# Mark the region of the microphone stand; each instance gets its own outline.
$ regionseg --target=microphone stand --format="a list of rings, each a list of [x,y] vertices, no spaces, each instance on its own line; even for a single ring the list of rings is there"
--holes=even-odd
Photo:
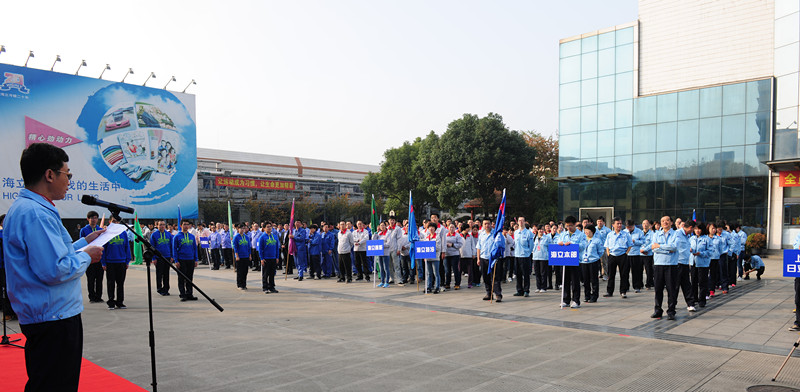
[[[3,333],[2,337],[0,341],[0,346],[5,345],[12,346],[25,349],[20,345],[12,343],[18,341],[22,339],[17,339],[11,340],[7,333],[6,309],[6,305],[5,301],[7,297],[6,288],[5,276],[5,272],[3,269],[0,273],[3,280],[2,285],[2,296],[0,296],[0,307],[2,307],[3,327]]]
[[[148,302],[149,328],[149,341],[151,361],[151,368],[153,392],[157,392],[156,360],[155,349],[155,341],[153,319],[151,275],[150,267],[153,255],[157,258],[159,262],[164,263],[169,266],[193,286],[193,288],[209,301],[213,306],[221,312],[225,310],[214,300],[204,292],[190,279],[182,272],[171,263],[148,241],[128,224],[119,217],[120,209],[115,207],[109,206],[108,208],[114,218],[123,225],[136,236],[136,241],[142,244],[146,249],[145,256],[145,260],[147,268],[147,286]]]

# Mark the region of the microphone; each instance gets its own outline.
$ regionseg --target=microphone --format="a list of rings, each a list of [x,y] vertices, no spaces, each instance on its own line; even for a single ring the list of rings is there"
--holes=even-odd
[[[88,205],[94,205],[107,208],[115,212],[123,212],[131,214],[135,213],[134,212],[134,208],[113,203],[101,200],[89,195],[84,194],[81,199],[81,203]]]

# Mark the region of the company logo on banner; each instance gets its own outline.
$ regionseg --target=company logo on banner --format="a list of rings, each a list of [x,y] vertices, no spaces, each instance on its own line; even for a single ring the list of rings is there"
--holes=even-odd
[[[554,266],[579,266],[579,244],[571,244],[569,245],[549,245],[548,249],[550,253],[549,258],[549,265]]]
[[[367,256],[384,256],[384,251],[383,247],[384,245],[384,240],[367,240]]]
[[[779,178],[779,187],[795,187],[800,186],[800,171],[781,171]]]
[[[783,269],[783,277],[800,277],[800,250],[788,249],[784,250]]]
[[[70,158],[69,164],[73,176],[64,200],[56,202],[63,218],[84,218],[91,208],[80,203],[80,197],[84,194],[136,208],[139,218],[149,219],[173,217],[176,206],[180,205],[186,218],[198,217],[196,128],[193,96],[164,90],[4,64],[0,64],[0,72],[4,77],[0,86],[0,134],[4,143],[0,145],[0,210],[7,210],[18,196],[22,183],[19,171],[19,157],[24,148],[35,142],[48,143],[65,149]]]
[[[292,181],[282,181],[266,180],[242,178],[222,177],[215,177],[215,184],[220,187],[223,186],[256,189],[281,190],[295,190],[296,183]]]

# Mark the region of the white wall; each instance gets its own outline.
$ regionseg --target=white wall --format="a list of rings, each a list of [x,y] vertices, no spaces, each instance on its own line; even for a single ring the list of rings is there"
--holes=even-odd
[[[639,95],[645,95],[735,81],[773,76],[775,0],[639,0]]]

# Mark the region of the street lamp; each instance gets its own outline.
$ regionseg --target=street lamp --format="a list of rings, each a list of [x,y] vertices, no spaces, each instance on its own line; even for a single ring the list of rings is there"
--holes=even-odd
[[[166,89],[169,84],[170,83],[174,81],[176,81],[176,79],[174,75],[173,75],[164,87],[163,89],[165,89],[166,91]]]
[[[61,62],[61,60],[60,55],[57,55],[55,60],[54,61],[53,65],[51,67],[50,71],[53,71],[54,69],[54,67],[57,62]]]
[[[150,74],[145,81],[142,86],[146,86],[147,80],[148,82],[151,78],[155,79],[156,78],[156,74],[155,76],[154,72],[151,72]]]
[[[29,51],[29,55],[25,62],[24,67],[27,67],[28,63],[28,60],[29,62],[30,58],[34,58],[34,53],[31,49],[31,51]]]
[[[76,71],[75,75],[78,75],[78,73],[81,68],[82,67],[87,66],[86,61],[84,60],[82,60],[81,63]]]
[[[129,69],[123,78],[121,82],[124,82],[127,76],[131,74],[134,74],[133,70],[131,69],[133,68],[129,68]]]
[[[182,93],[186,93],[184,92],[192,85],[196,85],[196,83],[194,79],[192,79],[190,83],[186,86],[187,87],[183,89]]]
[[[99,79],[102,79],[102,77],[104,73],[106,70],[110,70],[111,69],[109,65],[110,64],[106,64],[105,68],[102,71],[99,77]]]

